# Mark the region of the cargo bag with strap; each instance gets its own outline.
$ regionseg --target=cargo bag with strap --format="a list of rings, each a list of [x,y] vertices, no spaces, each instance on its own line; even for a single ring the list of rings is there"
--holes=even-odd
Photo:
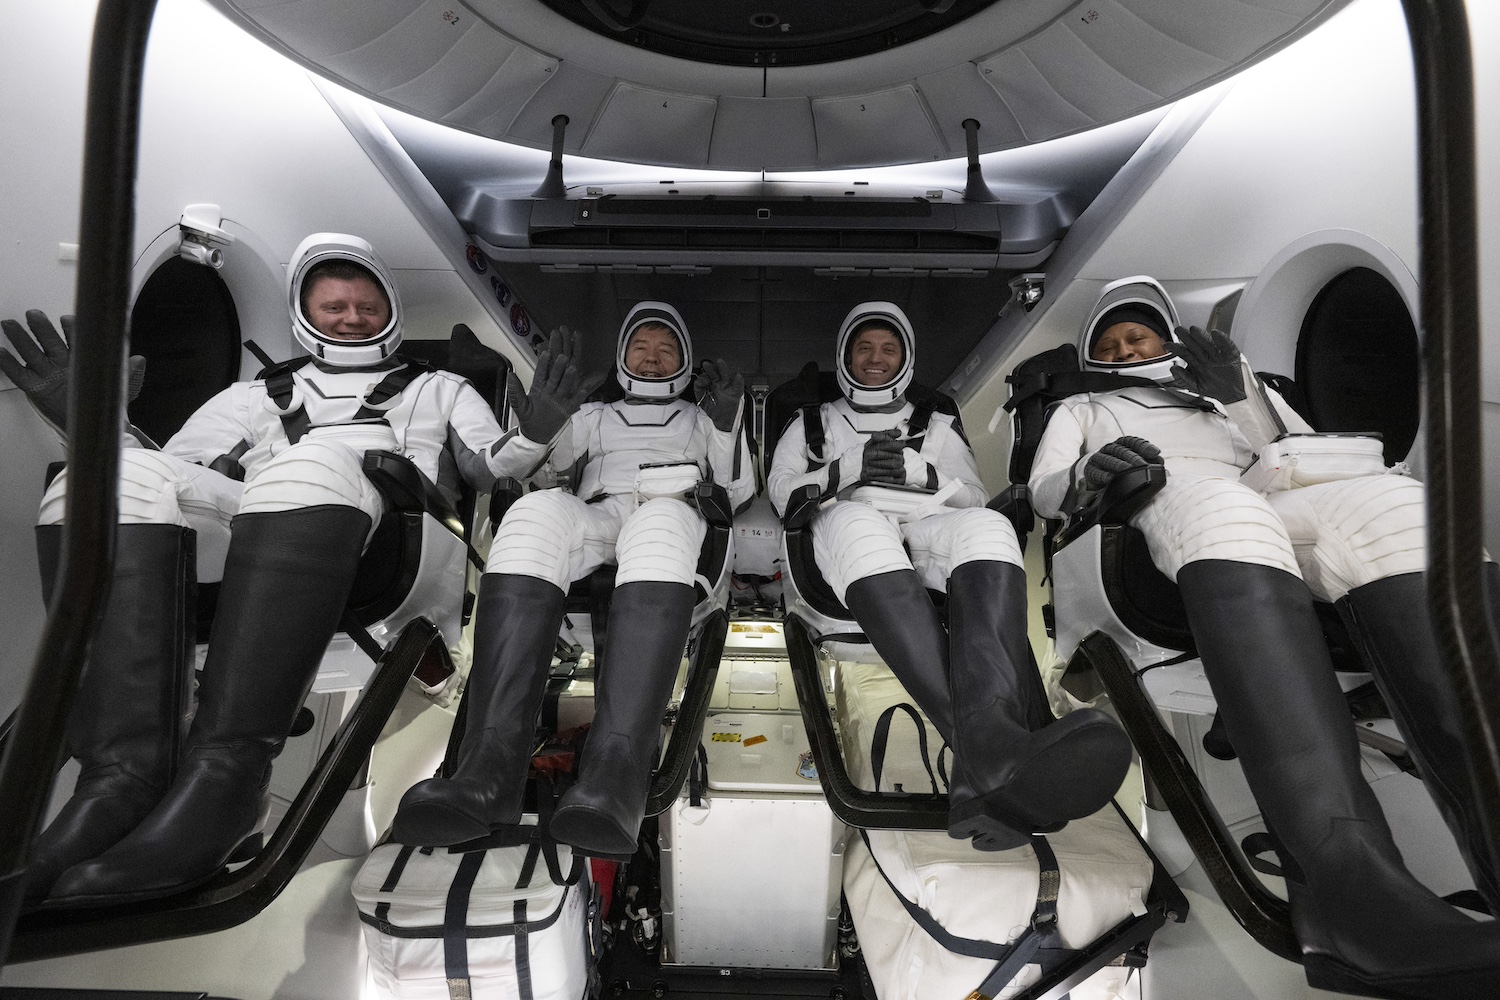
[[[1008,997],[1023,994],[1079,950],[1144,911],[1154,868],[1125,819],[1111,806],[1010,851],[982,853],[942,832],[867,831],[845,851],[844,889],[871,979],[880,1000],[923,1000],[927,998]],[[932,759],[923,747],[943,747],[941,737],[906,699],[906,692],[883,665],[840,661],[834,687],[850,777],[863,788],[927,792],[946,783],[946,748]],[[1130,994],[1130,968],[1108,965],[1072,988],[1071,1000],[1104,1000]]]
[[[547,845],[534,833],[530,842],[505,844],[517,836],[491,838],[498,846],[465,851],[386,844],[373,850],[352,884],[377,995],[395,1000],[510,1000],[580,1000],[586,993],[597,948],[592,890],[581,856],[574,856],[566,846]]]

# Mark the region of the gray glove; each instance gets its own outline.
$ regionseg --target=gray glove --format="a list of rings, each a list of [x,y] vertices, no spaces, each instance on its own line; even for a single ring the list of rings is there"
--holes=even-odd
[[[709,415],[717,429],[724,432],[732,431],[744,392],[744,377],[722,359],[704,360],[700,374],[696,376],[693,383],[699,406]]]
[[[1239,350],[1228,335],[1218,331],[1206,332],[1199,327],[1183,328],[1178,326],[1176,333],[1179,343],[1173,346],[1174,352],[1185,361],[1186,368],[1179,371],[1174,381],[1182,387],[1217,400],[1226,405],[1242,401],[1247,398]]]
[[[906,484],[905,462],[899,429],[893,428],[874,432],[862,447],[860,481],[870,483],[880,483],[901,486]]]
[[[549,443],[592,391],[593,386],[584,384],[575,363],[581,352],[581,336],[565,326],[551,332],[549,346],[538,358],[530,392],[523,391],[518,375],[513,372],[508,376],[508,390],[521,432],[529,440],[542,444]]]
[[[1112,480],[1133,469],[1150,466],[1163,466],[1160,450],[1150,442],[1140,437],[1125,436],[1107,444],[1089,457],[1084,469],[1084,487],[1086,493],[1096,493],[1105,489]]]

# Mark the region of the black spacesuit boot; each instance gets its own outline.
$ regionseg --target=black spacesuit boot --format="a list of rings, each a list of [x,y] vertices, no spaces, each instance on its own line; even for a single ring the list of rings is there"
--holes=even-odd
[[[1026,653],[1024,573],[1019,568],[989,561],[964,564],[949,580],[950,637],[944,630],[915,570],[901,570],[863,578],[847,587],[846,602],[875,648],[955,752],[950,789],[950,836],[971,839],[979,850],[1005,850],[1026,844],[1033,833],[1056,831],[1070,819],[1092,813],[1106,803],[1124,777],[1117,763],[1122,751],[1128,767],[1129,743],[1114,722],[1093,709],[1072,713],[1064,720],[1042,727],[1051,716],[1040,681]],[[1058,787],[1075,776],[1083,787],[1077,791]]]
[[[952,810],[950,834],[965,837],[977,818],[992,814],[1019,821],[1019,828],[1041,832],[1058,829],[1068,821],[1090,815],[1108,804],[1124,780],[1133,755],[1130,742],[1115,720],[1097,709],[1081,708],[1055,720],[1047,703],[1045,688],[1031,658],[1027,629],[1025,570],[1005,562],[985,560],[960,563],[948,580],[950,651],[950,685],[954,710],[954,755],[978,794]]]
[[[1388,577],[1353,589],[1337,606],[1352,632],[1429,791],[1454,836],[1477,887],[1495,913],[1500,913],[1500,886],[1493,847],[1488,843],[1470,785],[1468,759],[1459,708],[1430,624],[1424,573],[1412,573]]]
[[[1492,998],[1500,978],[1500,926],[1475,921],[1434,895],[1406,871],[1375,796],[1364,780],[1349,710],[1338,686],[1307,588],[1298,577],[1279,569],[1234,561],[1202,560],[1185,565],[1177,576],[1191,627],[1228,734],[1268,824],[1281,845],[1294,929],[1302,948],[1305,976],[1313,987],[1370,996],[1456,1000]]]
[[[165,895],[194,886],[215,875],[261,820],[272,760],[280,750],[311,687],[324,652],[345,606],[370,524],[370,516],[352,506],[326,505],[279,512],[241,514],[234,518],[220,597],[199,693],[199,707],[187,740],[188,751],[165,798],[128,837],[100,856],[64,872],[53,888],[53,900],[75,905],[122,902]]]
[[[588,854],[616,857],[634,854],[648,794],[650,775],[656,763],[664,712],[681,664],[694,604],[694,588],[682,583],[638,581],[615,586],[610,611],[610,636],[596,698],[596,709],[583,754],[578,782],[561,797],[550,826],[554,837]]]
[[[41,901],[62,871],[104,852],[125,836],[156,806],[168,788],[176,765],[188,704],[194,646],[196,574],[195,531],[170,524],[126,524],[118,526],[113,577],[101,621],[74,701],[67,730],[67,752],[82,765],[73,796],[31,846],[26,889],[28,902]],[[36,528],[44,597],[50,602],[61,553],[62,525],[47,525]]]
[[[453,776],[427,779],[411,787],[402,798],[392,826],[391,838],[399,843],[423,846],[449,846],[482,837],[499,827],[518,823],[550,663],[564,616],[565,594],[554,583],[527,575],[486,573],[481,578],[475,616],[474,655],[466,701],[464,731]]]

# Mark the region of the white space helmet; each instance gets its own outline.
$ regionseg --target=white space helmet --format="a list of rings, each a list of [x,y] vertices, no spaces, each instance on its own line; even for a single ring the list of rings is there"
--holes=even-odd
[[[879,406],[890,403],[901,397],[910,384],[914,370],[915,342],[911,324],[903,310],[896,304],[884,301],[870,301],[855,306],[845,318],[841,326],[836,348],[836,374],[840,389],[851,403],[861,406]],[[872,320],[879,321],[892,328],[900,339],[903,347],[902,362],[891,380],[880,386],[865,386],[858,382],[849,370],[849,353],[855,331],[864,323]]]
[[[1086,371],[1121,373],[1163,382],[1172,378],[1172,370],[1183,363],[1170,349],[1177,341],[1175,330],[1181,324],[1170,297],[1160,283],[1153,278],[1142,275],[1117,280],[1107,285],[1083,327],[1078,345],[1081,368]],[[1122,322],[1136,322],[1155,330],[1169,347],[1169,353],[1154,359],[1124,362],[1104,362],[1091,359],[1090,349],[1101,334],[1111,326]]]
[[[359,367],[378,363],[392,354],[402,340],[401,309],[394,281],[388,269],[368,242],[355,236],[337,233],[315,233],[304,239],[293,254],[288,274],[288,302],[295,339],[313,355],[331,365],[342,367]],[[304,285],[310,271],[318,265],[340,260],[353,262],[367,271],[381,287],[390,304],[390,320],[383,329],[369,338],[358,341],[335,340],[319,332],[305,313],[302,302]]]
[[[627,315],[621,327],[617,347],[617,379],[628,396],[646,399],[672,399],[681,395],[687,388],[691,379],[693,359],[691,342],[685,323],[676,309],[667,303],[658,301],[644,301],[635,305]],[[665,377],[648,377],[632,374],[625,365],[627,347],[633,334],[643,325],[661,325],[671,330],[676,337],[683,362],[677,372]]]

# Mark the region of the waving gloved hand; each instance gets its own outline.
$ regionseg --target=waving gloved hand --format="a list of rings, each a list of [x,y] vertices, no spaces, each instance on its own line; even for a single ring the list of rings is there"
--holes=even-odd
[[[581,335],[564,326],[551,332],[549,346],[538,358],[530,392],[524,392],[518,377],[513,371],[508,377],[508,390],[522,435],[531,441],[543,444],[549,443],[589,395],[593,387],[584,383],[578,370],[576,360],[581,354]]]
[[[30,334],[14,319],[0,320],[0,327],[15,350],[15,356],[0,346],[0,369],[24,392],[31,403],[44,418],[60,430],[66,430],[67,390],[69,359],[68,343],[42,310],[27,310],[26,319]],[[61,322],[68,339],[73,335],[73,316],[62,316]]]
[[[1182,387],[1218,400],[1226,405],[1245,400],[1247,396],[1241,364],[1241,353],[1228,335],[1219,331],[1206,332],[1200,327],[1180,328],[1175,331],[1179,342],[1172,349],[1185,363],[1186,367],[1179,372],[1175,380]]]
[[[1111,481],[1130,470],[1154,465],[1163,466],[1160,449],[1142,437],[1124,436],[1105,445],[1089,457],[1084,468],[1084,492],[1097,493],[1106,488]]]
[[[693,385],[700,406],[711,418],[716,428],[725,432],[731,431],[739,413],[745,385],[743,376],[722,359],[704,360],[700,373],[695,377]]]

